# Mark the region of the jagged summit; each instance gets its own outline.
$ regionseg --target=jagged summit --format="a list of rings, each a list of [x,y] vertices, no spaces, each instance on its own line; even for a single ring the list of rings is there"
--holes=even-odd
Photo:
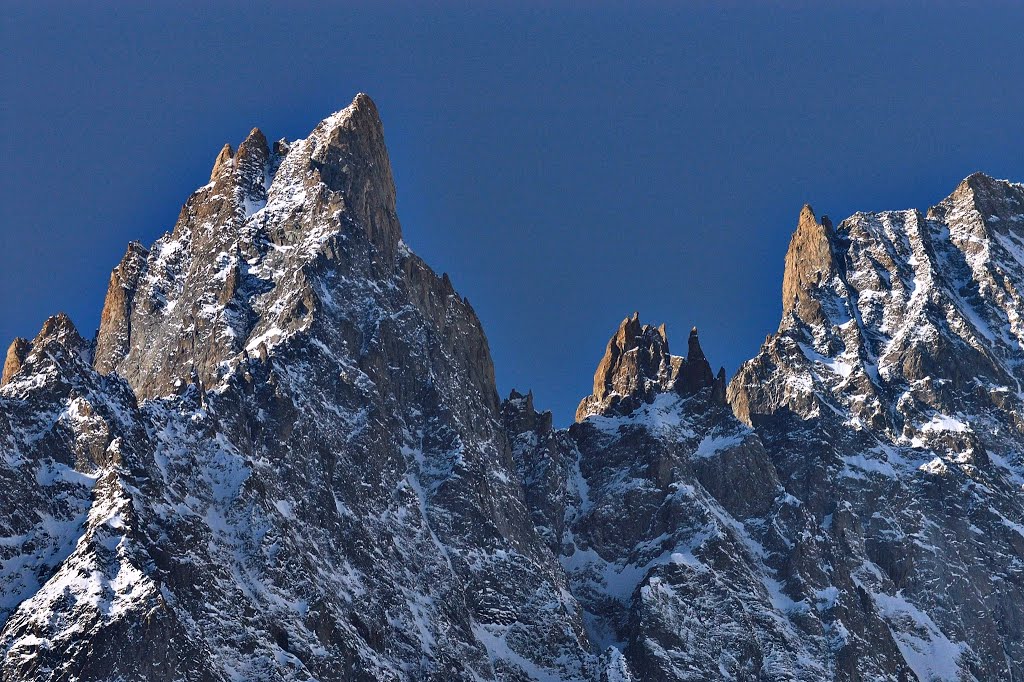
[[[832,246],[835,234],[831,221],[825,215],[819,223],[810,204],[805,204],[800,213],[796,230],[792,236],[785,260],[782,289],[783,313],[795,312],[798,316],[814,319],[821,318],[820,304],[811,293],[833,274],[836,266],[833,259]]]
[[[1018,217],[1024,213],[1024,184],[994,178],[984,173],[977,172],[964,179],[948,197],[927,212],[928,219],[945,220],[973,213],[984,218],[986,226],[994,233],[1001,234],[1013,233],[1018,236],[1024,235],[1024,222]]]
[[[7,384],[21,369],[33,354],[51,354],[72,353],[87,359],[91,352],[91,346],[80,334],[70,318],[65,313],[61,312],[46,319],[37,335],[32,341],[19,337],[15,338],[7,350],[2,375],[0,375],[0,386]]]
[[[531,520],[503,426],[487,339],[469,302],[402,243],[391,171],[377,108],[362,94],[350,106],[324,119],[304,140],[278,143],[272,152],[259,130],[218,157],[212,180],[189,196],[172,231],[147,249],[133,242],[111,276],[93,359],[90,344],[58,346],[72,336],[63,317],[48,323],[36,341],[17,343],[10,354],[11,380],[0,392],[0,477],[14,506],[0,506],[2,537],[33,537],[32,542],[0,544],[0,645],[3,680],[39,679],[47,671],[90,679],[463,680],[526,678],[540,665],[549,677],[585,681],[595,661],[565,575]]]
[[[688,352],[686,357],[671,355],[664,323],[657,327],[640,323],[638,312],[624,319],[608,343],[606,351],[595,372],[593,393],[581,401],[576,413],[576,422],[594,414],[627,414],[643,404],[652,402],[656,394],[670,392],[693,394],[705,388],[711,388],[716,400],[724,399],[724,367],[719,373],[720,382],[716,380],[700,346],[696,327],[692,328],[688,340]]]
[[[1015,357],[1024,347],[1024,298],[1015,284],[1024,269],[1024,186],[976,173],[963,180],[949,196],[924,214],[916,210],[856,213],[834,229],[828,221],[817,222],[809,206],[804,206],[786,256],[783,284],[784,315],[777,334],[764,346],[772,352],[798,353],[814,366],[824,362],[830,368],[823,376],[830,384],[836,376],[842,404],[859,395],[852,408],[866,423],[886,424],[898,434],[931,412],[914,400],[886,398],[884,393],[902,394],[906,386],[925,380],[951,382],[926,403],[942,398],[943,410],[956,410],[950,387],[981,378],[985,383],[1013,387],[1024,378],[1022,360]],[[784,405],[805,416],[827,409],[816,395],[770,388],[761,379],[745,384],[742,370],[730,388],[730,401],[743,419],[748,419],[748,394],[773,394],[777,410]]]
[[[728,388],[729,401],[738,417],[754,426],[770,453],[783,484],[816,519],[847,517],[862,526],[855,541],[864,550],[843,550],[830,579],[844,593],[855,589],[873,603],[887,625],[864,623],[844,647],[856,652],[858,638],[889,639],[886,670],[895,670],[902,660],[918,679],[1012,679],[1024,674],[1018,613],[1010,616],[998,602],[1024,599],[1019,583],[1003,583],[1009,565],[985,559],[1005,552],[1019,562],[1021,534],[1024,511],[1020,496],[1024,435],[1024,255],[1024,186],[974,173],[932,209],[856,213],[833,229],[804,208],[787,256],[783,290],[786,315],[755,358],[743,364]],[[989,596],[973,596],[964,581],[992,586]],[[813,583],[817,567],[806,566],[800,579]],[[839,615],[850,629],[849,613]]]
[[[356,261],[376,278],[389,277],[398,263],[401,234],[395,207],[395,190],[379,115],[371,98],[361,94],[347,107],[321,121],[306,139],[278,143],[272,152],[262,131],[255,127],[235,151],[227,144],[216,159],[209,183],[189,197],[172,231],[147,250],[132,246],[112,275],[97,337],[96,368],[103,373],[117,372],[128,380],[143,399],[170,393],[195,371],[203,385],[216,386],[227,367],[243,352],[256,352],[261,344],[270,348],[292,334],[313,325],[316,311],[327,303],[325,290],[314,287],[315,273],[326,261],[338,262],[344,241],[348,252],[367,251],[367,258]]]

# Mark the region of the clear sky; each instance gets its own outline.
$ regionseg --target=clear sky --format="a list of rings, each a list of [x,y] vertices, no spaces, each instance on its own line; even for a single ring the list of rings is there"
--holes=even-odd
[[[400,215],[407,242],[472,301],[489,337],[501,391],[534,389],[539,407],[554,409],[557,423],[567,424],[618,321],[638,309],[644,322],[667,323],[672,349],[683,352],[688,328],[697,324],[708,359],[732,373],[778,324],[783,255],[803,202],[838,220],[857,210],[922,208],[939,201],[973,170],[1024,181],[1024,5],[1017,3],[846,3],[677,3],[471,4],[328,4],[195,3],[191,9],[78,4],[4,3],[1,38],[0,337],[3,347],[15,335],[33,337],[46,316],[64,309],[88,337],[96,328],[110,271],[132,238],[148,244],[171,228],[188,193],[206,182],[214,158],[225,141],[235,145],[256,125],[272,139],[303,137],[318,121],[365,90],[381,110],[398,188]]]

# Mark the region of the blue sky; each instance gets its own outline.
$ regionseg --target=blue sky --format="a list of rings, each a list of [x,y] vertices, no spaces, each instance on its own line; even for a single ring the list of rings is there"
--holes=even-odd
[[[377,101],[387,133],[406,241],[472,301],[488,332],[501,392],[530,389],[563,425],[591,386],[594,368],[619,320],[638,309],[643,321],[668,324],[670,345],[682,353],[688,327],[698,325],[706,354],[731,375],[778,324],[783,255],[803,202],[838,221],[855,211],[928,207],[974,170],[1024,181],[1024,9],[1012,3],[846,3],[707,3],[468,4],[289,3],[276,6],[223,3],[139,8],[45,3],[4,9],[0,149],[5,166],[0,192],[0,339],[34,335],[46,316],[64,309],[87,336],[96,328],[109,273],[132,238],[148,244],[170,228],[190,191],[206,182],[214,157],[225,142],[236,144],[256,125],[272,139],[302,137],[321,119],[364,90]]]

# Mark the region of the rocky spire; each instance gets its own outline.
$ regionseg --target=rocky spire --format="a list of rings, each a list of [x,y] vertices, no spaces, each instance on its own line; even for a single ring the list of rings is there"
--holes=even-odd
[[[145,269],[148,252],[139,242],[135,241],[130,243],[126,252],[118,266],[112,272],[97,334],[94,366],[99,373],[108,374],[128,352],[130,347],[130,328],[132,304],[139,281]]]
[[[674,391],[686,396],[716,385],[716,380],[700,346],[696,326],[691,330],[688,342],[688,352],[685,358],[670,354],[665,326],[641,325],[637,312],[622,321],[610,341],[595,373],[593,393],[582,401],[577,409],[576,420],[580,421],[593,414],[627,414],[644,403],[650,403],[658,393]],[[724,368],[721,372],[721,392],[724,401]]]
[[[31,350],[31,344],[28,340],[21,337],[16,337],[8,349],[0,378],[0,386],[7,384],[11,379],[21,368],[28,354]]]
[[[390,161],[385,143],[383,128],[376,106],[369,96],[360,92],[350,106],[321,123],[310,137],[317,142],[310,150],[309,166],[316,170],[325,186],[341,200],[342,206],[363,229],[371,242],[390,258],[394,256],[401,234],[396,207],[396,196]],[[289,155],[287,163],[297,163],[302,161]]]
[[[834,233],[831,221],[825,216],[818,223],[811,205],[804,205],[799,216],[798,225],[792,237],[785,259],[782,293],[784,315],[794,311],[804,321],[815,322],[821,318],[820,303],[810,294],[834,273],[835,267],[831,243]]]
[[[510,433],[521,433],[529,431],[550,432],[553,427],[553,414],[549,411],[538,412],[535,407],[533,391],[529,391],[524,395],[513,389],[507,399],[502,402],[501,411],[506,431]]]
[[[234,152],[230,144],[225,144],[216,158],[210,176],[210,182],[215,182],[232,160],[234,156]]]
[[[640,323],[637,312],[623,320],[609,342],[605,353],[596,370],[593,387],[593,394],[582,401],[576,413],[577,422],[590,414],[601,413],[609,410],[628,413],[644,402],[649,402],[655,393],[663,391],[673,372],[668,346],[663,327],[658,328]]]
[[[0,381],[0,386],[7,384],[26,364],[31,364],[33,358],[40,357],[59,358],[69,353],[86,360],[88,359],[89,344],[80,334],[68,316],[62,312],[47,319],[34,339],[30,342],[23,338],[16,338],[8,349]]]
[[[726,398],[727,386],[725,367],[721,367],[712,384],[712,401],[717,404],[724,405],[727,403],[727,396]]]
[[[234,159],[237,184],[242,193],[243,200],[251,204],[265,202],[267,197],[268,175],[267,171],[270,165],[271,154],[266,137],[258,127],[253,129],[239,147]]]
[[[56,315],[52,316],[45,321],[40,331],[32,342],[32,347],[36,348],[51,343],[56,343],[70,350],[79,350],[85,347],[86,343],[69,317],[65,313],[61,312]]]
[[[714,382],[714,377],[711,367],[700,346],[697,327],[695,325],[690,332],[688,340],[688,350],[685,364],[681,368],[676,379],[676,389],[682,394],[693,394],[706,387],[711,387]]]

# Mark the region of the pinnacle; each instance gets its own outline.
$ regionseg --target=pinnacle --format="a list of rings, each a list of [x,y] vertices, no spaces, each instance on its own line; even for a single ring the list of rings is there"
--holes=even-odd
[[[985,182],[990,183],[995,182],[995,178],[981,171],[975,171],[968,176],[962,181],[963,183],[980,182]]]
[[[216,179],[222,169],[228,162],[232,160],[234,156],[234,152],[230,144],[225,144],[216,158],[211,173],[210,180],[211,182]]]
[[[47,340],[49,338],[55,338],[60,340],[77,337],[81,338],[75,326],[68,316],[64,312],[60,312],[56,315],[52,316],[45,321],[39,333],[33,343],[34,344]]]
[[[21,368],[31,352],[35,348],[43,348],[52,343],[56,343],[70,350],[82,350],[87,343],[81,336],[68,316],[61,312],[46,320],[37,336],[31,342],[21,337],[15,338],[7,351],[0,380],[0,386],[6,384]]]
[[[7,384],[14,375],[19,371],[31,349],[31,344],[28,340],[21,337],[16,337],[13,341],[8,349],[0,378],[0,386]]]
[[[651,402],[658,393],[674,391],[688,395],[714,385],[715,378],[699,344],[696,325],[692,328],[688,341],[688,352],[685,358],[670,355],[665,324],[656,326],[641,324],[638,313],[624,318],[609,342],[605,354],[595,372],[593,393],[582,401],[575,417],[579,422],[592,414],[627,413],[643,404]]]
[[[358,92],[350,105],[358,109],[371,109],[376,112],[376,106],[373,100],[368,94],[362,92]]]
[[[698,361],[704,359],[704,355],[699,342],[699,338],[696,326],[691,329],[688,340],[688,348],[687,361],[690,362]]]
[[[269,148],[267,140],[262,131],[258,128],[253,128],[245,139],[238,148],[238,154],[239,162],[248,157],[254,154],[260,155],[264,158],[269,155]]]
[[[800,212],[797,227],[792,236],[785,259],[782,293],[784,313],[796,309],[799,315],[806,321],[811,321],[820,313],[818,306],[808,294],[832,274],[834,267],[830,239],[833,235],[832,224],[826,215],[819,223],[810,204],[804,204]]]
[[[293,158],[294,150],[290,152],[281,168],[295,172],[309,164],[332,197],[343,196],[348,213],[355,223],[361,226],[371,243],[390,259],[396,254],[401,235],[401,229],[397,215],[394,181],[384,136],[383,126],[374,103],[367,95],[361,93],[355,97],[351,105],[323,120],[304,142],[302,158]]]
[[[137,240],[133,240],[128,243],[126,254],[131,252],[137,253],[148,254],[149,250],[145,247],[141,241]]]

